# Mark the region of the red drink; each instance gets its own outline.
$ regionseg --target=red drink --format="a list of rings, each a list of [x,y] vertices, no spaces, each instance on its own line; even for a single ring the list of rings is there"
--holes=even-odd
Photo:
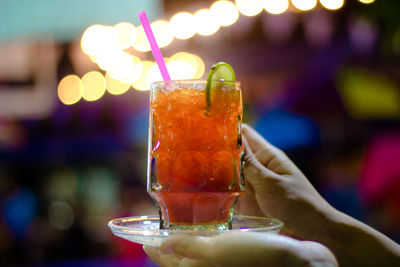
[[[163,82],[153,84],[151,95],[148,188],[149,193],[159,203],[162,217],[162,227],[168,228],[216,227],[221,229],[229,227],[232,211],[232,207],[237,197],[244,188],[244,182],[241,170],[243,150],[240,130],[242,111],[241,93],[237,82],[226,82],[222,88],[213,90],[211,98],[212,105],[207,108],[205,92],[205,81],[172,81],[167,84]]]

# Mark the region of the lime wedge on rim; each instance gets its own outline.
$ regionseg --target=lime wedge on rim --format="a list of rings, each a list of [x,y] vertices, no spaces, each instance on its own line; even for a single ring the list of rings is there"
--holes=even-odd
[[[207,107],[211,107],[211,95],[212,91],[219,87],[220,87],[224,84],[224,80],[225,81],[233,82],[236,81],[235,76],[235,74],[232,67],[228,63],[222,62],[218,62],[220,63],[217,63],[212,66],[207,79],[206,90],[206,101]]]

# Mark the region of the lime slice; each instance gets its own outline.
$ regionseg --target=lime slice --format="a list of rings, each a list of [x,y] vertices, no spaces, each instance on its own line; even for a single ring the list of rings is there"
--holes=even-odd
[[[217,63],[212,66],[207,79],[206,90],[206,101],[207,107],[211,107],[211,97],[212,91],[216,89],[221,87],[224,83],[224,81],[231,81],[229,82],[235,81],[235,74],[232,67],[228,63],[222,62],[218,62],[220,63]]]

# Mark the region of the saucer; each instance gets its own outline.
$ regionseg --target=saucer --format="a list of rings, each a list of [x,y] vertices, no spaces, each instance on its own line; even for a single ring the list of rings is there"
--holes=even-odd
[[[132,242],[150,246],[159,247],[164,240],[174,234],[189,234],[201,236],[213,236],[228,233],[234,231],[262,232],[275,233],[279,233],[283,226],[282,222],[276,219],[263,217],[259,217],[240,215],[234,215],[232,222],[232,229],[228,230],[175,230],[161,229],[159,228],[160,224],[159,216],[153,215],[147,216],[137,216],[114,219],[109,222],[108,225],[114,235],[121,237]]]

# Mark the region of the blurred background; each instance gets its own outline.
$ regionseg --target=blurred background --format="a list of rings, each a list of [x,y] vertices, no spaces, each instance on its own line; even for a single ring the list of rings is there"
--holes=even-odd
[[[286,151],[328,201],[338,209],[367,223],[400,243],[400,17],[400,2],[396,0],[246,0],[227,1],[199,0],[95,0],[35,0],[0,0],[0,266],[155,266],[144,254],[140,246],[112,236],[106,225],[110,219],[124,216],[158,214],[145,189],[147,148],[149,83],[161,79],[137,16],[138,11],[146,10],[173,79],[190,78],[205,78],[211,64],[221,61],[230,62],[242,84],[244,107],[244,121],[254,127],[272,143]]]

